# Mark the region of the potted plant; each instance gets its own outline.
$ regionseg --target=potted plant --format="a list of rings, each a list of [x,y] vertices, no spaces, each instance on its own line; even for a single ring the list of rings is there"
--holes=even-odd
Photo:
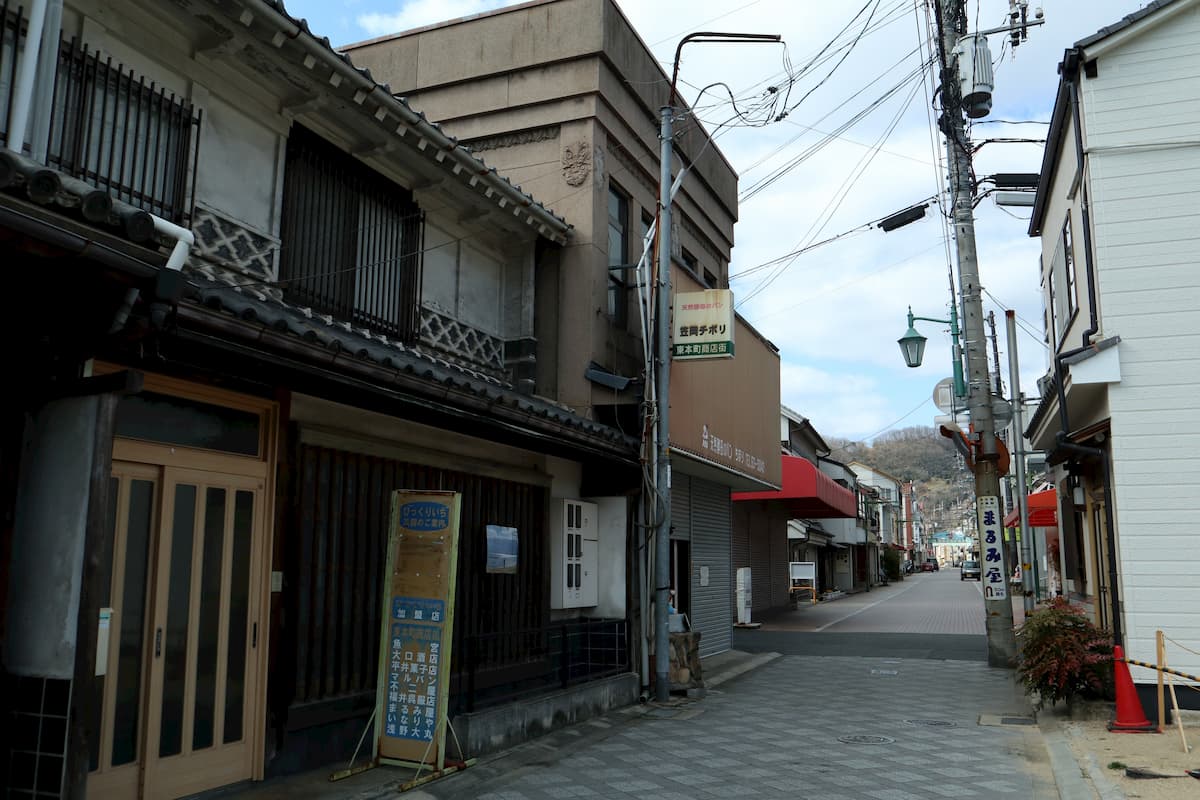
[[[1091,622],[1080,608],[1061,597],[1056,597],[1028,616],[1017,634],[1018,646],[1017,676],[1027,694],[1034,698],[1035,710],[1064,701],[1071,707],[1077,699],[1111,698],[1113,693],[1112,644],[1110,636]]]

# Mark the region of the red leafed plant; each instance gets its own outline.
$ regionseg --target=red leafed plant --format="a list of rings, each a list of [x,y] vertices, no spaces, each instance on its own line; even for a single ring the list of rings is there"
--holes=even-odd
[[[1087,618],[1082,610],[1061,597],[1055,597],[1045,606],[1031,613],[1017,634],[1019,648],[1017,674],[1027,695],[1036,695],[1035,705],[1037,709],[1063,701],[1070,702],[1077,698],[1102,697],[1112,698],[1113,689],[1112,646],[1111,637]]]

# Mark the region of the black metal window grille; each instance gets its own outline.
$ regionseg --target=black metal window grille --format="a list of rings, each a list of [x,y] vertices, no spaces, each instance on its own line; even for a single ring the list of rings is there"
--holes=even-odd
[[[575,619],[530,629],[466,636],[465,673],[457,676],[465,685],[451,695],[453,713],[471,712],[477,709],[509,702],[534,694],[596,680],[628,671],[631,667],[628,643],[628,622],[623,619]],[[501,648],[514,649],[521,654],[520,664],[509,664],[495,656]]]
[[[411,193],[305,128],[294,125],[287,145],[281,242],[280,280],[289,300],[404,341],[414,341],[418,333],[423,231],[423,216]]]
[[[180,225],[189,225],[195,187],[189,183],[197,161],[201,113],[192,104],[108,58],[73,39],[59,43],[46,154],[47,165],[110,192],[114,197]],[[0,9],[0,133],[6,140],[12,115],[18,47],[26,38],[28,22],[21,6],[10,12],[10,0],[1,0]],[[31,119],[25,149],[30,150],[33,123]]]

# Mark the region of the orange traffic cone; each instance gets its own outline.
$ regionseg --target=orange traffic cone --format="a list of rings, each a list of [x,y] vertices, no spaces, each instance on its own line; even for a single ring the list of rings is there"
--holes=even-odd
[[[1156,726],[1149,722],[1145,715],[1124,656],[1123,648],[1117,644],[1114,648],[1114,677],[1116,700],[1116,717],[1108,725],[1108,730],[1115,732],[1125,732],[1136,733],[1159,732]]]

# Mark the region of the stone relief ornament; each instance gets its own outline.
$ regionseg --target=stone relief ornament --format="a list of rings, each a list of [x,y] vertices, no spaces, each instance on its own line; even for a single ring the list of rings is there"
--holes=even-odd
[[[592,169],[592,153],[590,144],[583,141],[564,147],[562,158],[563,177],[567,184],[573,187],[581,186],[587,179]]]

